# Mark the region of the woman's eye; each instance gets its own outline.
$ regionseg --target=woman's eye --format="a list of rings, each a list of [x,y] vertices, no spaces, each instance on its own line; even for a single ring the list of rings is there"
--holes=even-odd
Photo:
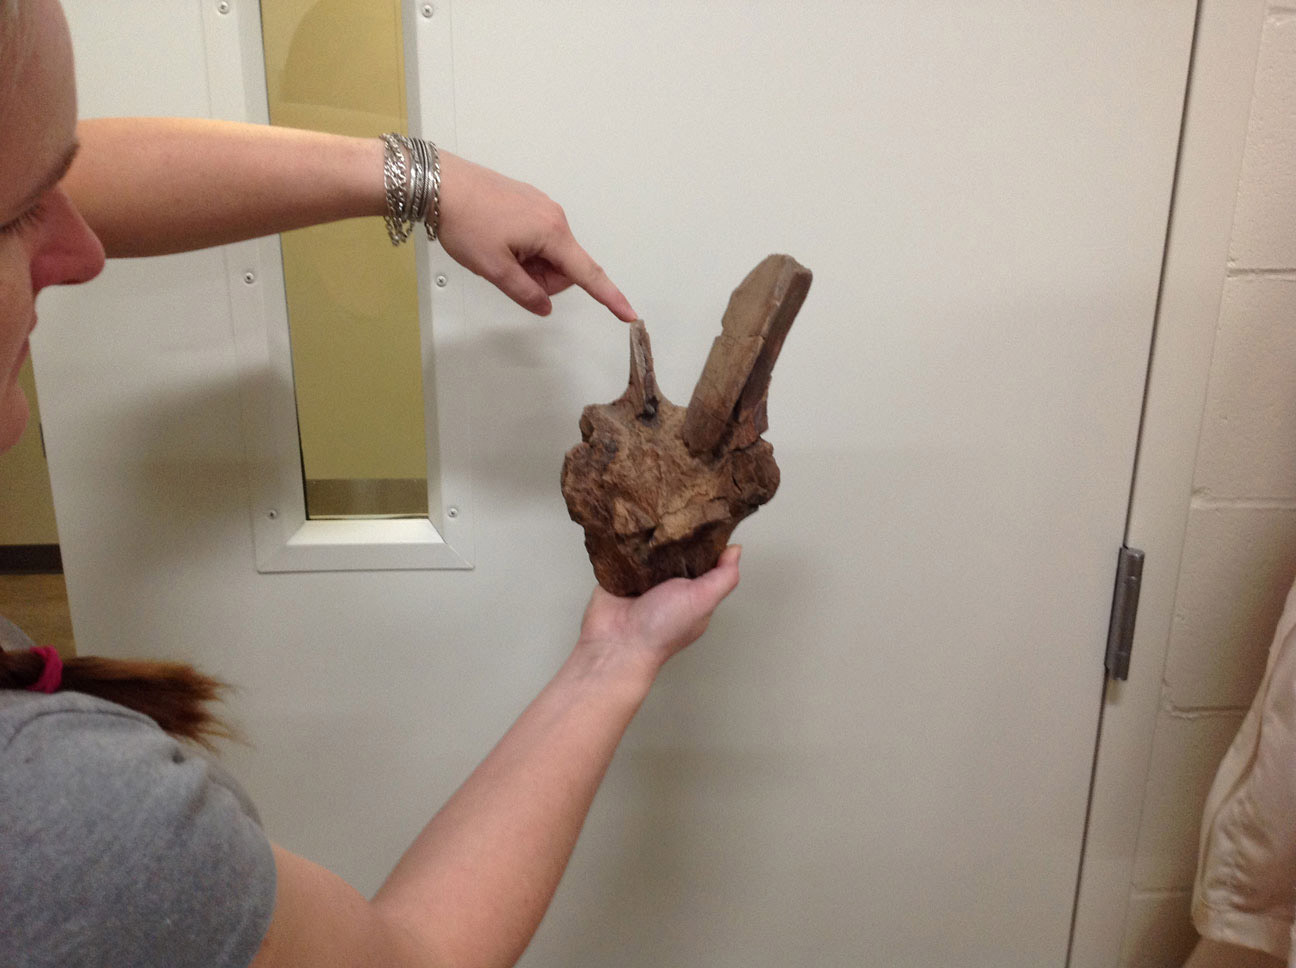
[[[0,227],[0,234],[10,234],[15,233],[38,221],[43,213],[44,201],[42,200],[34,205],[25,212],[13,220]]]

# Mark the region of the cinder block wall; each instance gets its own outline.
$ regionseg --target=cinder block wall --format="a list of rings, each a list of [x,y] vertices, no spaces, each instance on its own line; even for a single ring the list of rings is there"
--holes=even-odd
[[[1233,737],[1259,683],[1284,598],[1296,575],[1296,2],[1285,0],[1269,5],[1265,19],[1232,232],[1199,445],[1172,628],[1140,831],[1125,936],[1123,966],[1179,966],[1197,939],[1188,919],[1201,809],[1217,765]]]

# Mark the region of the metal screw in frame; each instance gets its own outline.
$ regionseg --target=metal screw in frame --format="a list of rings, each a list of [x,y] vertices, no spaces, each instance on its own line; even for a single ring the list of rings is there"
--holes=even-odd
[[[228,0],[222,0],[217,5],[217,9],[220,14],[224,15],[229,13],[231,9],[231,6]]]
[[[276,520],[278,516],[278,513],[276,509],[270,509],[267,513],[267,518],[271,520]]]
[[[436,285],[440,288],[445,288],[448,284],[448,279],[446,275],[442,274],[438,274],[435,278]]]
[[[421,9],[422,16],[425,18],[432,18],[435,12],[435,9],[433,4],[428,3],[423,5]]]
[[[460,512],[457,506],[451,506],[446,509],[446,516],[451,519],[455,519],[459,516]]]
[[[256,277],[255,273],[249,270],[244,273],[243,280],[247,285],[252,285],[256,282]]]

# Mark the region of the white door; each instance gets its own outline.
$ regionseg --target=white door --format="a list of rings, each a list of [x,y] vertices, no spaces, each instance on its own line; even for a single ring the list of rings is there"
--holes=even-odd
[[[1066,956],[1099,706],[1108,611],[1129,491],[1194,18],[1193,0],[640,3],[437,0],[432,20],[452,30],[453,79],[454,129],[431,133],[468,156],[533,181],[565,204],[572,226],[649,322],[663,391],[686,401],[731,289],[764,254],[788,251],[816,272],[814,286],[781,356],[770,393],[770,433],[784,477],[778,496],[736,532],[745,547],[743,583],[702,643],[670,665],[615,761],[553,910],[523,962],[531,966],[1059,966]],[[260,574],[255,565],[230,276],[222,252],[115,265],[94,285],[44,296],[35,357],[78,645],[86,652],[182,656],[238,683],[232,709],[253,742],[226,755],[260,804],[270,835],[372,891],[418,829],[564,657],[592,580],[578,528],[568,520],[556,482],[583,404],[614,399],[625,385],[624,329],[578,294],[560,297],[551,319],[534,320],[462,272],[448,280],[463,298],[464,335],[436,365],[456,368],[471,429],[474,570]],[[210,3],[69,0],[85,114],[210,112]]]

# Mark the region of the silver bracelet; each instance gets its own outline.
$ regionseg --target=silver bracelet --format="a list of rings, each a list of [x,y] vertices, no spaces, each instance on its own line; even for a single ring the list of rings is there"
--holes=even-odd
[[[432,142],[388,132],[380,137],[384,145],[384,186],[387,211],[385,222],[392,245],[399,245],[407,240],[418,222],[423,221],[430,241],[436,241],[438,236],[440,172],[439,153]]]
[[[411,177],[412,189],[410,209],[408,215],[411,225],[424,219],[427,208],[430,186],[427,143],[421,139],[404,139],[411,156]]]
[[[430,215],[425,218],[425,226],[428,240],[434,242],[438,240],[439,228],[440,206],[439,202],[441,175],[439,159],[439,153],[434,143],[427,142],[431,157],[431,208]]]
[[[406,204],[408,189],[408,167],[399,134],[388,133],[381,136],[384,147],[384,187],[387,210],[384,219],[392,246],[398,246],[408,239],[410,233],[407,227]]]

